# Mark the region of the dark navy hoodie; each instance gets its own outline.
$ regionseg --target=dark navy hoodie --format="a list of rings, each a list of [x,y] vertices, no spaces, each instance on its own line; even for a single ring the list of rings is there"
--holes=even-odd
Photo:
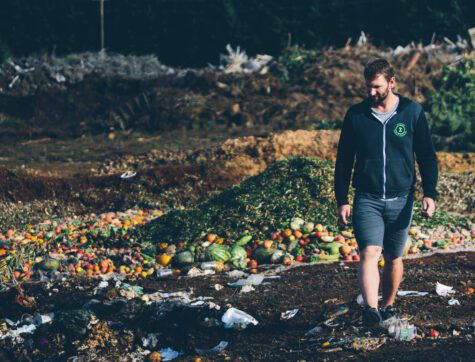
[[[436,187],[438,175],[437,159],[428,124],[421,105],[399,94],[399,104],[394,115],[383,124],[371,113],[371,104],[369,98],[351,107],[345,117],[339,141],[334,180],[335,194],[338,206],[348,203],[348,192],[352,171],[354,167],[352,184],[356,191],[371,193],[383,199],[388,199],[407,194],[413,191],[416,179],[415,164],[417,159],[422,180],[424,196],[436,200]]]

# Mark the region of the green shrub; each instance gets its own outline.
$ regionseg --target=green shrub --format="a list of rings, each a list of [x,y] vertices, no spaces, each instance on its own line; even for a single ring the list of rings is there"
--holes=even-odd
[[[426,103],[427,113],[430,126],[436,143],[437,149],[444,149],[454,151],[475,151],[475,57],[465,57],[457,66],[444,66],[439,91],[430,95]]]
[[[280,79],[284,83],[288,82],[300,74],[306,69],[308,64],[315,63],[320,53],[315,49],[307,49],[298,45],[294,45],[284,49],[277,61],[274,72]]]
[[[0,38],[0,64],[1,64],[9,58],[11,57],[11,53],[9,48]]]

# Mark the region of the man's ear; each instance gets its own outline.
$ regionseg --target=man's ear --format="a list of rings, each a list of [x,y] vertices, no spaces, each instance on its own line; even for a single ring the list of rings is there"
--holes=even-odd
[[[391,90],[395,88],[396,84],[396,78],[394,76],[390,79],[389,84],[389,86]]]

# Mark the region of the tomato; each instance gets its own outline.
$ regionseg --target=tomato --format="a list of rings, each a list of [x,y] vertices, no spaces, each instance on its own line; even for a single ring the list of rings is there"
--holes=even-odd
[[[345,261],[353,261],[353,257],[350,255],[345,255],[343,259]]]
[[[273,241],[271,240],[265,240],[263,244],[264,248],[268,249],[272,247]]]
[[[291,265],[292,263],[292,262],[291,258],[287,257],[284,257],[283,262],[284,265]]]
[[[335,240],[336,242],[343,243],[345,242],[345,238],[342,236],[340,235],[336,237]]]

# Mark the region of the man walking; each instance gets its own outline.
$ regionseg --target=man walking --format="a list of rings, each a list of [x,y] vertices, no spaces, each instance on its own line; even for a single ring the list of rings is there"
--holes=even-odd
[[[414,194],[414,187],[416,179],[415,164],[416,159],[420,170],[424,195],[422,205],[424,216],[431,217],[435,210],[436,188],[438,175],[437,160],[428,124],[421,106],[415,102],[394,92],[396,81],[393,69],[385,59],[376,59],[365,66],[364,74],[368,95],[364,101],[351,107],[345,116],[338,147],[334,184],[340,225],[347,224],[351,213],[351,208],[348,201],[348,191],[352,172],[354,167],[352,184],[355,189],[355,196],[353,204],[353,227],[361,255],[358,280],[365,304],[363,312],[363,324],[369,327],[374,327],[397,313],[394,303],[403,274],[403,265],[402,258],[412,217]],[[378,290],[380,282],[378,262],[382,252],[384,257],[384,264],[382,276],[382,305],[378,310]]]

